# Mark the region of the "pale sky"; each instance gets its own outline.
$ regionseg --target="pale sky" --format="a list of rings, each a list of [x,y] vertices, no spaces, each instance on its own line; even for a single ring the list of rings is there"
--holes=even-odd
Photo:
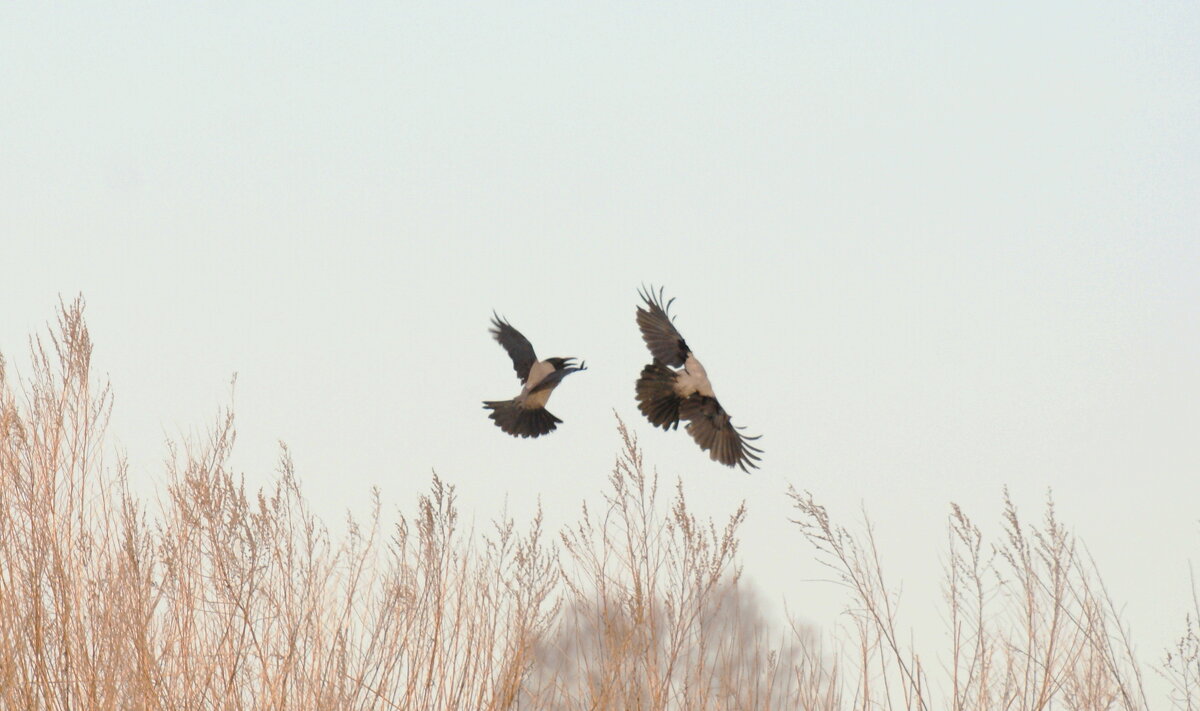
[[[936,616],[948,504],[957,501],[990,533],[998,533],[1004,485],[1031,520],[1052,488],[1061,517],[1090,547],[1146,661],[1155,661],[1183,628],[1189,561],[1200,562],[1200,4],[1093,2],[945,3],[112,3],[67,7],[23,2],[0,5],[0,346],[16,371],[27,372],[26,338],[52,320],[59,296],[85,295],[98,372],[109,374],[117,398],[112,429],[148,499],[163,480],[164,440],[203,431],[229,399],[229,379],[237,372],[238,466],[253,486],[270,482],[280,439],[291,447],[307,496],[335,528],[346,510],[365,513],[370,486],[409,512],[434,471],[458,487],[464,512],[482,525],[503,506],[525,518],[540,499],[554,527],[572,521],[582,500],[597,505],[618,446],[613,410],[632,425],[667,484],[680,477],[699,512],[724,518],[744,499],[743,564],[762,595],[828,628],[843,602],[788,519],[786,486],[809,490],[847,524],[863,505],[871,514],[918,642],[942,651],[946,630]],[[665,285],[681,329],[737,423],[762,436],[763,468],[750,476],[713,464],[683,433],[654,431],[636,411],[632,385],[648,356],[633,321],[640,284]],[[519,392],[509,361],[486,331],[493,308],[529,337],[540,355],[580,356],[591,368],[557,389],[548,407],[565,423],[538,441],[510,439],[492,425],[480,403]]]

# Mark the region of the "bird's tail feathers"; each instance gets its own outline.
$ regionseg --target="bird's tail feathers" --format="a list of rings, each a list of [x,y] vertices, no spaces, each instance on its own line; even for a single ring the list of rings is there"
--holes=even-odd
[[[537,437],[555,430],[561,420],[543,408],[523,408],[515,399],[503,401],[484,401],[484,408],[492,411],[489,416],[501,430],[515,437]]]
[[[645,366],[636,384],[636,394],[639,409],[654,426],[668,430],[677,427],[679,422],[681,398],[677,395],[674,388],[676,376],[675,371],[656,361]]]

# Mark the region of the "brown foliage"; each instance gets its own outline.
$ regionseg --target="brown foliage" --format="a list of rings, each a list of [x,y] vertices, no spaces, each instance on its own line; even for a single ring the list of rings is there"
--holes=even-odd
[[[790,493],[799,516],[795,523],[852,598],[848,610],[858,632],[859,685],[853,707],[864,708],[1007,710],[1076,709],[1147,709],[1140,669],[1119,616],[1091,560],[1080,552],[1078,543],[1057,518],[1051,500],[1039,527],[1023,522],[1005,492],[1002,540],[987,546],[980,530],[956,504],[948,520],[949,552],[944,586],[951,640],[947,677],[940,688],[930,682],[930,669],[914,648],[901,642],[897,629],[898,597],[886,582],[870,522],[862,539],[834,522],[810,494]]]
[[[571,565],[561,566],[557,549],[544,535],[540,513],[524,528],[505,518],[481,533],[461,528],[454,488],[434,475],[430,492],[419,498],[415,513],[386,526],[377,491],[365,524],[348,519],[345,534],[334,537],[306,505],[286,447],[282,447],[276,483],[266,491],[249,492],[228,463],[236,438],[232,411],[222,413],[203,440],[169,444],[164,501],[149,510],[130,492],[121,459],[110,465],[103,456],[111,393],[92,385],[90,341],[80,300],[63,305],[49,343],[34,339],[32,377],[10,384],[0,359],[0,555],[0,708],[177,709],[332,708],[495,709],[575,707],[588,692],[590,709],[619,698],[621,708],[735,708],[743,679],[764,680],[771,695],[784,693],[774,678],[786,672],[762,636],[738,640],[740,615],[730,605],[740,508],[721,532],[689,514],[681,486],[671,512],[659,512],[642,470],[641,455],[622,424],[626,449],[613,474],[607,521],[623,516],[624,535],[586,523],[562,536]],[[601,625],[591,635],[611,656],[593,659],[588,646],[562,644],[589,623]],[[580,688],[575,670],[594,665],[606,690]],[[725,636],[735,639],[738,657],[727,659]],[[619,675],[634,668],[643,675],[628,680]],[[708,673],[723,674],[723,682],[707,682]]]
[[[859,536],[835,522],[813,496],[792,491],[799,531],[848,592],[854,640],[836,640],[828,656],[811,628],[768,624],[739,575],[738,532],[747,512],[740,505],[721,526],[695,517],[679,482],[666,502],[633,434],[619,421],[622,445],[600,508],[582,507],[579,520],[555,539],[544,534],[540,512],[523,528],[504,516],[483,532],[462,529],[454,487],[435,476],[413,513],[386,524],[377,491],[364,523],[351,518],[337,537],[308,508],[286,447],[281,448],[277,479],[267,490],[249,493],[228,462],[236,439],[232,412],[222,412],[205,439],[169,444],[163,500],[148,508],[129,490],[124,460],[104,458],[111,392],[92,378],[90,339],[79,299],[62,306],[50,336],[31,340],[31,376],[12,383],[0,356],[0,654],[0,708],[175,709],[339,708],[388,709],[973,709],[1145,709],[1141,673],[1125,629],[1091,560],[1048,505],[1041,522],[1030,526],[1005,494],[1001,537],[991,544],[957,505],[950,510],[944,586],[950,647],[929,665],[898,632],[898,596],[886,579],[871,525]],[[1200,709],[1200,643],[1196,632],[1199,604],[1159,670],[1173,687],[1176,708]]]

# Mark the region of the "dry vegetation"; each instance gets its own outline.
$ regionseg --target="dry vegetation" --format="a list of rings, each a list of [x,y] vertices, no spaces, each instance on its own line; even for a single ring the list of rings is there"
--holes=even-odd
[[[454,488],[435,477],[413,513],[386,525],[377,494],[370,514],[335,537],[307,507],[285,448],[272,490],[250,493],[228,466],[235,435],[232,413],[222,413],[205,440],[170,446],[162,501],[148,504],[129,491],[123,461],[106,459],[110,393],[90,373],[91,345],[78,300],[61,308],[57,325],[45,339],[33,339],[30,377],[11,383],[0,360],[0,707],[14,709],[900,709],[1144,709],[1141,667],[1095,568],[1048,506],[1041,522],[1031,526],[1006,499],[1001,539],[993,545],[957,506],[950,516],[945,588],[951,646],[926,663],[897,630],[897,597],[885,579],[870,525],[860,536],[835,523],[810,495],[794,492],[798,543],[805,538],[848,591],[851,639],[825,639],[808,627],[769,624],[739,580],[738,530],[746,514],[741,506],[721,525],[693,516],[681,484],[664,497],[632,434],[621,424],[622,447],[599,510],[583,506],[577,523],[556,536],[543,530],[540,516],[522,527],[505,518],[481,533],[460,527]],[[1200,708],[1200,640],[1190,617],[1183,636],[1155,670],[1171,682],[1177,708]]]

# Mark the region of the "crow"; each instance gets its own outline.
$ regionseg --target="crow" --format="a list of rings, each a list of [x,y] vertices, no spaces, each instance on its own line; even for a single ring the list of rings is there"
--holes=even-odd
[[[749,468],[756,468],[762,451],[749,442],[761,438],[742,435],[716,397],[705,370],[674,325],[668,311],[674,299],[664,302],[661,287],[656,295],[653,290],[644,288],[638,292],[647,307],[638,306],[636,319],[644,341],[653,356],[653,361],[644,367],[636,384],[636,393],[639,409],[654,426],[667,430],[676,428],[681,420],[687,421],[686,429],[703,451],[709,451],[711,459],[730,467],[736,466],[749,474]]]
[[[493,312],[492,327],[489,331],[506,351],[512,360],[515,372],[524,386],[520,394],[511,400],[499,401],[484,401],[484,408],[492,411],[489,416],[501,430],[515,437],[537,437],[555,430],[561,420],[544,408],[551,393],[567,375],[587,369],[583,362],[576,366],[574,357],[564,358],[554,357],[539,361],[529,340],[507,322]]]

